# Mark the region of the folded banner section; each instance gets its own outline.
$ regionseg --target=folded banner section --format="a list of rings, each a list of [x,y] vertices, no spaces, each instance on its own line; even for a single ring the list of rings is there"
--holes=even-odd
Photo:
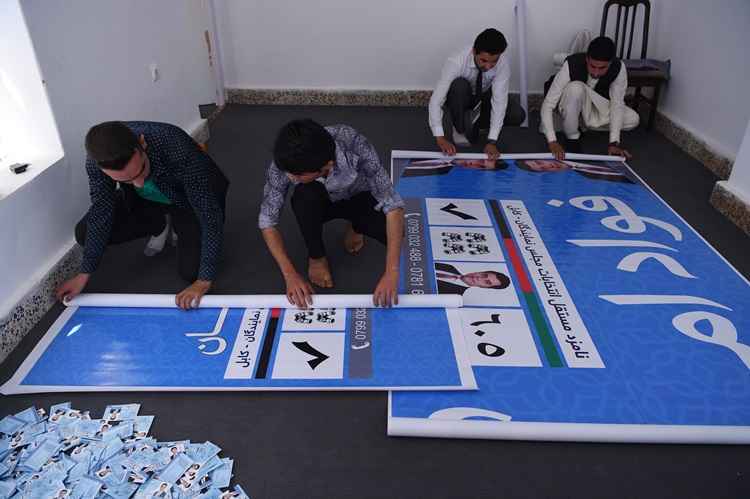
[[[198,309],[187,311],[176,308],[173,295],[87,295],[74,298],[13,376],[0,390],[3,394],[80,391],[208,391],[243,390],[476,390],[469,356],[461,335],[460,296],[402,296],[397,308],[373,308],[371,295],[317,295],[311,309],[290,308],[285,295],[206,296]]]

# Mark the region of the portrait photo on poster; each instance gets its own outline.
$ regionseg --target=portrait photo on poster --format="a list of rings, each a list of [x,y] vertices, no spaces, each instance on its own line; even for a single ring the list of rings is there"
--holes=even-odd
[[[635,183],[627,174],[612,167],[601,163],[597,164],[584,163],[576,161],[566,160],[561,161],[554,159],[524,159],[515,161],[516,166],[522,170],[533,173],[566,173],[573,172],[589,179],[613,182],[617,182],[634,184]]]
[[[403,169],[401,177],[412,177],[442,175],[448,174],[454,168],[458,168],[490,172],[503,170],[508,168],[508,163],[503,160],[495,160],[471,158],[429,158],[423,159],[415,158],[409,160]]]
[[[521,307],[507,265],[500,263],[437,262],[436,262],[434,262],[434,272],[437,286],[438,294],[461,294],[465,306],[492,306]]]

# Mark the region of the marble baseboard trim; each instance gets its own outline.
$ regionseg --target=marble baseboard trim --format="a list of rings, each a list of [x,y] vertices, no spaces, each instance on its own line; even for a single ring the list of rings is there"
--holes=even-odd
[[[20,342],[23,338],[55,303],[56,299],[54,293],[58,285],[78,272],[82,258],[82,249],[76,243],[50,271],[16,306],[6,317],[0,319],[0,363],[4,361],[10,353]]]
[[[709,201],[715,209],[724,215],[748,235],[750,236],[750,201],[744,200],[731,190],[727,181],[718,181],[715,185]]]
[[[286,105],[357,106],[410,107],[426,107],[432,94],[432,90],[326,90],[304,89],[265,89],[227,88],[227,102],[237,104],[266,105]],[[544,96],[540,93],[530,93],[528,97],[530,110],[539,110]],[[517,93],[510,93],[517,96]]]
[[[308,105],[331,106],[377,106],[400,107],[423,107],[427,105],[431,94],[431,90],[329,90],[307,89],[265,89],[227,88],[227,102],[237,104],[270,105]]]
[[[679,125],[661,112],[657,111],[655,118],[654,128],[660,133],[692,157],[700,162],[722,180],[728,179],[732,169],[733,161],[711,149],[704,141],[683,127]]]

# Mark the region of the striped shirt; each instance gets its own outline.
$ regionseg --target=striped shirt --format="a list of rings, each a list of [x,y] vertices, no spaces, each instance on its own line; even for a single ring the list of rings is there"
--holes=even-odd
[[[378,202],[374,209],[387,213],[395,209],[404,207],[404,203],[399,194],[395,192],[393,185],[381,163],[375,149],[365,137],[352,127],[345,125],[332,125],[324,128],[333,136],[335,144],[335,164],[331,172],[323,182],[332,202],[348,199],[359,193],[369,191]],[[258,224],[261,229],[272,227],[278,224],[283,206],[290,187],[295,184],[273,161],[267,169],[265,183]]]

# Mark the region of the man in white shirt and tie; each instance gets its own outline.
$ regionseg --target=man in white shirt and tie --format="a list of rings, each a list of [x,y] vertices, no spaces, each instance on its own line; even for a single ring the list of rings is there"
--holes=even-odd
[[[444,154],[453,155],[457,152],[451,134],[456,143],[477,143],[481,130],[489,128],[484,152],[493,160],[499,157],[497,141],[503,125],[518,126],[524,121],[526,113],[515,98],[509,101],[508,90],[510,75],[510,60],[506,53],[507,43],[502,33],[490,27],[478,35],[472,47],[468,47],[448,59],[443,67],[440,79],[431,97],[429,105],[429,124],[438,146]]]
[[[639,122],[639,115],[623,103],[628,84],[626,67],[615,55],[615,44],[611,39],[602,36],[592,40],[586,53],[573,54],[568,57],[549,85],[541,109],[542,130],[547,139],[550,152],[559,160],[563,159],[566,151],[574,153],[583,153],[580,141],[581,135],[579,128],[581,120],[586,128],[596,130],[609,130],[608,154],[631,158],[630,153],[619,144],[621,131],[636,128]],[[565,148],[557,141],[554,124],[553,112],[560,113],[562,120],[562,127],[567,140]]]

